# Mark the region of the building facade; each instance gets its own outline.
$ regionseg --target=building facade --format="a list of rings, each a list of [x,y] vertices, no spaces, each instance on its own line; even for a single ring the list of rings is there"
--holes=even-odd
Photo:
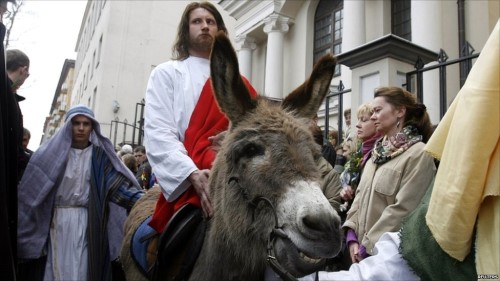
[[[63,65],[59,81],[57,85],[53,100],[51,105],[50,114],[46,119],[44,125],[43,134],[41,139],[41,143],[51,138],[64,124],[64,120],[67,112],[71,106],[71,94],[73,89],[74,83],[74,76],[75,60],[66,59]]]
[[[325,53],[334,53],[339,61],[331,87],[332,94],[344,89],[344,94],[331,96],[319,112],[320,124],[325,129],[342,129],[342,109],[352,108],[354,113],[359,105],[372,99],[374,88],[381,86],[417,86],[414,80],[407,81],[406,74],[420,68],[435,65],[447,57],[454,59],[473,53],[479,53],[499,18],[500,4],[498,0],[461,0],[455,1],[425,0],[264,0],[260,1],[240,0],[213,0],[223,16],[238,54],[242,74],[246,76],[260,94],[272,99],[282,99],[308,77],[315,62]],[[190,1],[88,1],[76,46],[75,82],[71,100],[72,104],[87,104],[93,109],[105,135],[109,136],[115,144],[140,143],[141,109],[149,74],[156,65],[169,59],[178,24],[183,10]],[[439,99],[440,80],[436,70],[423,73],[424,82],[417,87],[423,92],[422,100],[427,106],[432,122],[438,124],[440,117],[439,108],[450,104],[465,79],[459,64],[447,68],[446,98]],[[352,115],[352,124],[356,123],[356,113]]]
[[[382,86],[405,86],[416,82],[407,80],[406,74],[415,70],[415,66],[422,68],[434,65],[445,58],[456,59],[471,53],[479,53],[499,18],[500,4],[495,0],[424,1],[420,0],[347,0],[293,1],[287,0],[249,1],[223,0],[218,3],[237,20],[235,32],[241,67],[256,88],[267,96],[280,99],[300,84],[309,74],[314,64],[323,54],[331,52],[338,56],[339,63],[332,81],[331,92],[348,89],[341,100],[337,97],[328,100],[328,117],[324,106],[319,113],[323,128],[327,118],[330,129],[335,129],[343,123],[337,119],[339,109],[353,108],[352,124],[356,123],[356,110],[360,104],[371,101],[375,88]],[[423,83],[419,85],[423,93],[422,101],[426,104],[433,123],[437,124],[440,119],[439,75],[436,70],[423,73]],[[451,103],[468,73],[462,75],[459,64],[447,68],[445,108]],[[416,85],[408,85],[415,90]]]

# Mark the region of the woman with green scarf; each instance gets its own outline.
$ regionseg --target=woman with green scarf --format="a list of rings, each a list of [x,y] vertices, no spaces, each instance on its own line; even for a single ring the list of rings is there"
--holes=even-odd
[[[343,226],[346,232],[346,242],[352,262],[356,263],[373,254],[374,246],[384,232],[399,231],[403,218],[417,207],[434,177],[436,170],[433,159],[423,149],[432,132],[430,120],[425,105],[417,102],[414,95],[399,87],[384,87],[376,90],[372,103],[373,111],[371,118],[374,122],[377,132],[384,137],[375,142],[371,158],[366,163],[357,189],[356,195]]]

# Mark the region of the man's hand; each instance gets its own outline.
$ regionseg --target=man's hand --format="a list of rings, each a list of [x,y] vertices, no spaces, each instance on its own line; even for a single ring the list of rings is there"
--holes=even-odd
[[[211,202],[209,186],[208,182],[209,174],[209,169],[203,170],[197,170],[193,172],[189,175],[188,179],[192,184],[196,192],[200,198],[202,208],[204,215],[208,218],[212,216],[214,211],[213,212],[213,207]]]

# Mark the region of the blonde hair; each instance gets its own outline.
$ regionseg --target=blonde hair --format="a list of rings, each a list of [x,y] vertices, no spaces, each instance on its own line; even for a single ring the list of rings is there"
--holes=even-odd
[[[358,120],[363,116],[367,115],[370,116],[373,114],[373,108],[370,103],[366,103],[359,106],[357,113],[357,118]]]

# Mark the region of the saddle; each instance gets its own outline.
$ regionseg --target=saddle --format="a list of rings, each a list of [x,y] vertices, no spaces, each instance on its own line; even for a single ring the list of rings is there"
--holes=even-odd
[[[183,280],[187,280],[197,259],[202,247],[206,230],[206,222],[203,218],[201,209],[191,204],[185,204],[176,212],[167,225],[159,240],[156,262],[152,270],[151,280],[155,281],[164,280],[178,281]]]

